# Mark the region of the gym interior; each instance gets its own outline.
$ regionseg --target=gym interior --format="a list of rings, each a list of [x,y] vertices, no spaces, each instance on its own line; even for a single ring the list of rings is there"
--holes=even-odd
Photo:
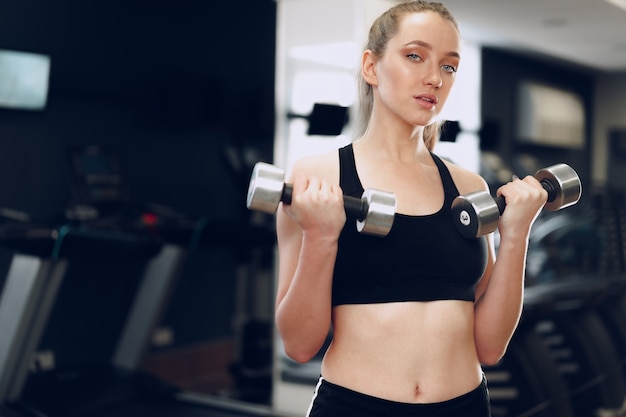
[[[284,167],[299,156],[337,147],[352,140],[357,105],[353,76],[365,29],[393,0],[242,0],[237,2],[163,1],[96,2],[27,0],[0,4],[0,376],[0,417],[193,416],[297,416],[305,413],[320,372],[321,351],[313,361],[304,365],[288,360],[274,331],[275,235],[274,215],[246,208],[251,175],[257,161]],[[576,169],[582,190],[579,201],[562,211],[542,212],[531,232],[523,316],[506,356],[496,365],[485,367],[495,417],[617,417],[626,415],[626,69],[607,71],[542,54],[468,42],[464,50],[464,71],[459,74],[437,153],[484,175],[492,191],[515,175],[531,175],[541,168],[564,162]]]

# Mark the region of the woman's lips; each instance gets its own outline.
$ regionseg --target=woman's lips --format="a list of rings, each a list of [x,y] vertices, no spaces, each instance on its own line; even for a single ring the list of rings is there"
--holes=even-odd
[[[435,95],[425,94],[420,94],[422,95],[414,96],[414,97],[417,101],[420,104],[424,107],[430,109],[434,108],[437,105],[438,101],[437,97]]]

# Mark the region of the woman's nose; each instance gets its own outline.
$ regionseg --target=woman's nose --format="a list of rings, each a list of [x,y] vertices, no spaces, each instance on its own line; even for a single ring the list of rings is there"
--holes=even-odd
[[[426,76],[425,75],[424,82],[427,86],[428,85],[432,86],[436,88],[440,88],[442,85],[442,77],[440,72],[440,68],[437,66],[436,68],[432,68]]]

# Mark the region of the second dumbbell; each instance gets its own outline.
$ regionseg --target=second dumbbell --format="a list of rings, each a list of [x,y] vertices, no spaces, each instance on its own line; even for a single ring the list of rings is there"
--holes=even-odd
[[[343,197],[346,216],[356,219],[358,232],[378,236],[386,236],[392,228],[396,209],[396,199],[394,193],[371,189],[367,189],[360,198],[348,196]],[[259,162],[254,167],[249,185],[246,204],[249,209],[274,214],[277,210],[280,202],[290,205],[292,196],[292,185],[284,182],[284,170],[270,164]]]
[[[482,236],[497,230],[500,216],[505,210],[505,199],[501,196],[495,198],[485,191],[476,191],[456,198],[452,205],[452,219],[458,231],[464,236],[470,238]],[[547,203],[544,207],[548,210],[555,211],[571,206],[579,201],[582,191],[581,181],[575,170],[565,164],[558,164],[537,171],[535,177],[548,193]]]

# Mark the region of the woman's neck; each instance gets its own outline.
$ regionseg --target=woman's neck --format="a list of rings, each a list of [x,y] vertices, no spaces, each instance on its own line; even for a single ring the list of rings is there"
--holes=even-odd
[[[356,140],[354,144],[360,151],[379,158],[385,158],[394,160],[400,162],[414,162],[424,156],[428,156],[429,152],[423,140],[423,127],[414,127],[401,129],[396,126],[393,128],[386,128],[382,126],[370,125],[362,137]]]

